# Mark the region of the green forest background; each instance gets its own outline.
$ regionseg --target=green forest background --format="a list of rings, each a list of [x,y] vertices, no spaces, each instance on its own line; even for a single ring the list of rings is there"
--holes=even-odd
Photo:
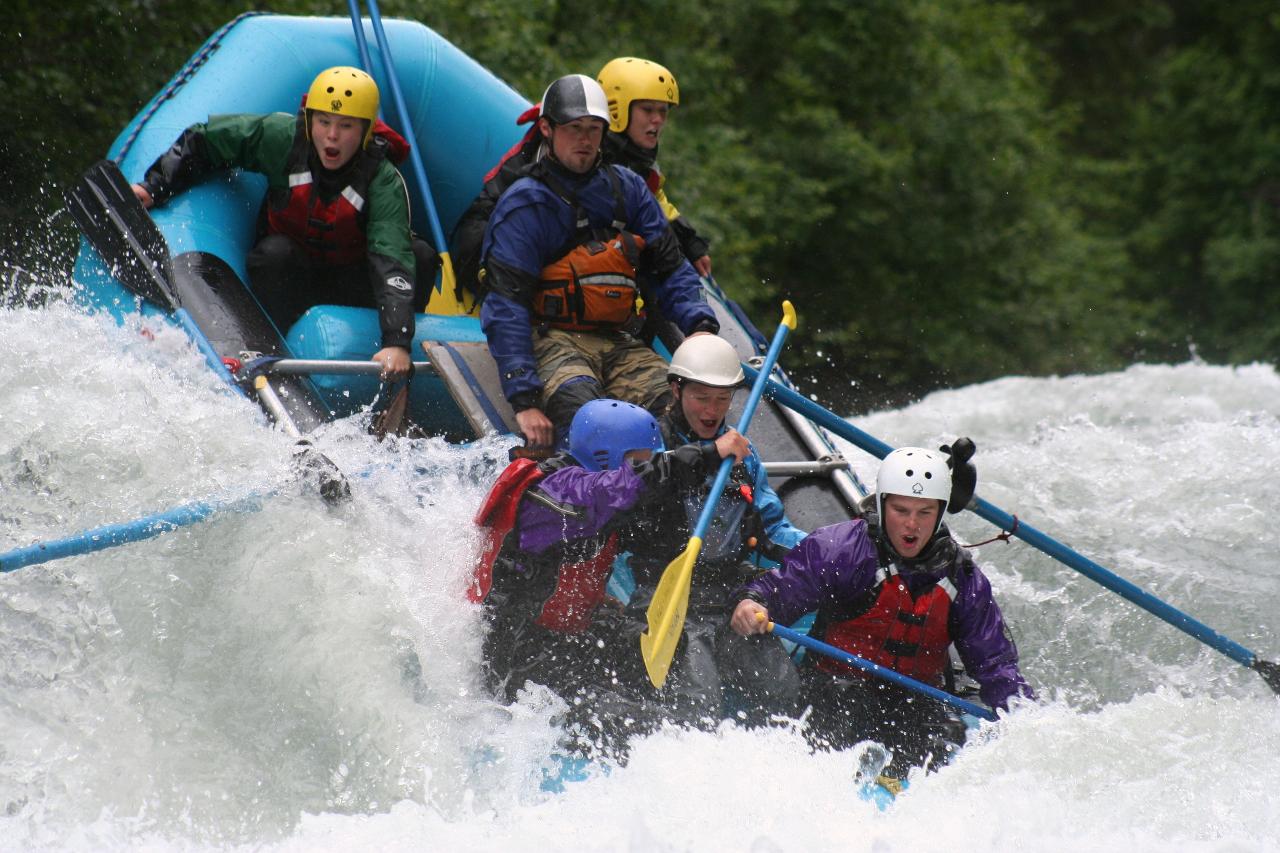
[[[582,2],[550,0],[384,0],[382,14],[424,21],[531,99],[563,72],[594,73],[614,55],[638,55],[667,64],[680,81],[682,100],[665,137],[661,158],[672,199],[712,240],[717,280],[768,331],[783,297],[794,300],[802,323],[786,363],[828,401],[855,411],[1008,374],[1037,375],[1112,370],[1137,361],[1273,362],[1280,337],[1280,179],[1280,7],[1272,2],[884,0],[697,0],[693,2]],[[0,138],[0,259],[38,270],[65,269],[76,246],[67,217],[59,214],[61,190],[102,153],[124,124],[215,30],[247,8],[214,0],[19,0],[6,14],[0,38],[0,79],[8,122]],[[345,3],[277,0],[270,12],[345,16]]]

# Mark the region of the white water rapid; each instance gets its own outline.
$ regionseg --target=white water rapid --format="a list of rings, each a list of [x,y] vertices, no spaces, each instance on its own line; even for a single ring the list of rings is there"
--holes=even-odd
[[[453,446],[438,440],[374,443],[354,421],[323,428],[316,443],[353,480],[354,501],[334,510],[288,478],[291,441],[267,428],[254,405],[224,392],[177,330],[161,329],[151,341],[139,329],[58,305],[0,310],[0,552],[206,498],[277,489],[255,512],[227,512],[159,538],[0,574],[0,851],[202,850],[875,851],[1280,851],[1280,703],[1257,675],[1020,542],[988,544],[977,551],[1020,646],[1023,669],[1043,700],[1000,721],[938,773],[918,778],[886,813],[854,796],[852,754],[810,754],[797,731],[661,732],[637,743],[630,763],[552,794],[539,789],[542,765],[557,739],[554,699],[535,693],[508,710],[479,690],[480,619],[461,594],[477,544],[469,520],[505,459],[506,442]],[[914,406],[857,419],[858,425],[891,444],[938,444],[960,434],[976,439],[980,495],[1272,661],[1280,649],[1280,379],[1271,365],[1224,367],[1195,363],[1137,366],[1109,375],[999,381],[931,395]],[[969,514],[950,519],[962,542],[989,538],[994,528]],[[875,460],[848,449],[864,481],[874,480]]]

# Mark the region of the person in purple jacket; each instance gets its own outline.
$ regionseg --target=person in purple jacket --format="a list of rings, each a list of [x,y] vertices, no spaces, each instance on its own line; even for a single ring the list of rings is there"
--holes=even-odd
[[[868,498],[865,517],[816,529],[788,554],[781,565],[742,587],[731,621],[733,629],[744,636],[765,631],[769,620],[788,625],[807,612],[818,612],[811,635],[858,656],[941,689],[950,675],[949,646],[954,645],[969,676],[978,682],[981,699],[992,708],[1005,709],[1013,696],[1035,697],[1018,669],[1018,655],[988,581],[967,551],[957,545],[941,519],[945,507],[958,512],[970,499],[976,476],[967,461],[973,444],[962,438],[955,443],[951,461],[958,464],[956,492],[946,454],[915,447],[901,448],[886,456],[878,473],[874,506]],[[890,747],[896,770],[943,760],[963,739],[963,727],[942,705],[831,659],[815,655],[805,665],[806,698],[811,706],[808,732],[816,747],[842,749],[869,738]]]
[[[619,531],[639,518],[637,510],[656,500],[675,500],[676,491],[699,484],[718,468],[722,456],[741,459],[750,451],[743,436],[735,432],[707,445],[688,445],[666,451],[658,423],[648,411],[624,401],[603,399],[586,403],[572,419],[568,451],[540,463],[523,457],[507,466],[475,518],[486,539],[468,596],[484,604],[489,626],[484,643],[486,678],[494,692],[511,702],[528,681],[549,687],[570,705],[568,722],[583,744],[598,743],[616,754],[623,754],[626,739],[667,719],[688,723],[649,686],[635,635],[619,607],[606,604],[605,588],[618,552]]]

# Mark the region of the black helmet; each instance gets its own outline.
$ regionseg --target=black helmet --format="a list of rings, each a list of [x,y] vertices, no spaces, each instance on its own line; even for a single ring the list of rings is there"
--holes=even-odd
[[[583,117],[598,118],[607,125],[611,120],[606,96],[599,83],[585,75],[573,74],[559,78],[548,87],[542,98],[540,117],[546,118],[554,125],[567,123]]]

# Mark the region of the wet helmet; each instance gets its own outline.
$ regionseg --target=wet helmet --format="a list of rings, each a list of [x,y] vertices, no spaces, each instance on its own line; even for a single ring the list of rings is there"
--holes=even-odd
[[[308,138],[310,134],[310,112],[316,110],[365,120],[369,123],[362,144],[367,145],[372,135],[373,127],[379,108],[379,90],[372,77],[357,67],[337,66],[322,71],[314,80],[308,92],[306,103],[309,118],[306,123]]]
[[[679,88],[676,80],[668,69],[657,63],[634,57],[619,57],[606,64],[596,78],[607,96],[610,116],[610,129],[621,134],[628,127],[631,102],[637,100],[647,100],[662,101],[674,106],[679,104]]]
[[[656,453],[664,451],[664,442],[656,419],[646,410],[633,404],[613,399],[596,399],[584,404],[573,417],[569,433],[569,452],[583,467],[590,471],[613,470],[621,467],[627,453],[636,450],[650,450]]]
[[[599,118],[606,123],[610,122],[609,110],[604,94],[598,83],[585,75],[571,74],[558,79],[549,86],[542,97],[540,117],[548,119],[554,126],[585,117]]]
[[[883,526],[885,517],[884,504],[886,495],[896,495],[939,500],[942,505],[939,510],[935,533],[942,520],[942,510],[947,504],[951,495],[951,471],[943,454],[918,447],[904,447],[893,451],[883,460],[877,475],[876,487],[878,512]]]
[[[675,351],[668,369],[668,379],[691,381],[714,387],[737,387],[743,383],[744,375],[738,355],[732,344],[718,335],[700,335],[686,339]]]

